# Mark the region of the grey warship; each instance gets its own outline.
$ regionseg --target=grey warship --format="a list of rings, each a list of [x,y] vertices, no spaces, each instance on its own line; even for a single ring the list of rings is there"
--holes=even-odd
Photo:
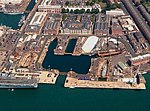
[[[12,74],[4,73],[0,73],[0,88],[37,88],[38,86],[38,82],[36,78],[22,78],[20,77],[18,78],[14,76],[16,75]]]

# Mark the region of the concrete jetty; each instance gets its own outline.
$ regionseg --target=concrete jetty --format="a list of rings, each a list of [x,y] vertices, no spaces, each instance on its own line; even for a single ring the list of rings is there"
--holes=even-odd
[[[135,86],[131,86],[131,85],[124,82],[111,82],[97,81],[83,80],[79,80],[76,78],[67,77],[65,82],[64,87],[75,88],[103,88],[118,89],[146,89],[145,84],[143,83],[141,83]]]
[[[53,71],[55,72],[45,71],[40,71],[41,73],[39,77],[40,78],[39,83],[53,84],[55,84],[57,79],[59,75],[59,71],[57,70]]]

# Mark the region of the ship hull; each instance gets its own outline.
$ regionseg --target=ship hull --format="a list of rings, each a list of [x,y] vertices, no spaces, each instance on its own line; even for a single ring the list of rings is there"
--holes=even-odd
[[[38,87],[37,83],[36,85],[20,85],[6,84],[0,84],[0,88],[5,89],[13,88],[14,89],[18,89],[31,88],[37,88]]]

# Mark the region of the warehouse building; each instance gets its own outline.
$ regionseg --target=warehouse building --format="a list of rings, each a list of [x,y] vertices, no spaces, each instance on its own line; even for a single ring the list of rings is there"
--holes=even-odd
[[[150,54],[146,54],[144,55],[140,55],[136,57],[130,59],[131,64],[135,66],[142,65],[140,64],[145,64],[149,62],[150,62]]]
[[[48,15],[48,18],[45,23],[43,30],[44,35],[57,35],[59,32],[60,24],[62,16],[57,14],[58,15],[54,14],[56,15]]]
[[[39,6],[38,7],[38,11],[41,12],[55,13],[61,13],[61,8],[62,10],[61,5],[55,3],[54,0],[43,0]]]
[[[29,24],[29,26],[28,24],[25,30],[25,34],[40,34],[42,30],[42,28],[45,22],[47,17],[46,18],[47,13],[45,12],[36,12],[34,16]]]
[[[135,21],[139,29],[140,29],[146,40],[148,40],[149,44],[150,42],[150,30],[149,26],[145,23],[144,19],[142,18],[140,14],[134,6],[131,0],[121,0],[122,2],[125,6],[128,11],[131,15]]]
[[[106,11],[106,15],[111,16],[120,16],[125,15],[123,11],[124,10],[118,9],[114,9],[116,10],[112,10]]]
[[[76,34],[85,35],[89,35],[89,34],[91,35],[93,31],[93,27],[91,19],[91,15],[71,15],[67,17],[67,18],[63,23],[61,29],[61,33],[64,34]]]
[[[96,17],[96,21],[94,25],[94,34],[97,35],[103,36],[104,35],[108,35],[109,33],[110,21],[109,16],[100,14],[99,13]]]

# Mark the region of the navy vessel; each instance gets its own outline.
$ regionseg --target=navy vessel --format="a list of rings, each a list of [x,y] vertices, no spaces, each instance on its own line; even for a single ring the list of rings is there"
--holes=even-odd
[[[0,88],[37,88],[38,86],[38,80],[35,78],[31,78],[19,77],[15,77],[15,75],[14,74],[0,73]]]
[[[26,15],[22,16],[18,24],[18,26],[21,26],[25,21],[25,16]]]

